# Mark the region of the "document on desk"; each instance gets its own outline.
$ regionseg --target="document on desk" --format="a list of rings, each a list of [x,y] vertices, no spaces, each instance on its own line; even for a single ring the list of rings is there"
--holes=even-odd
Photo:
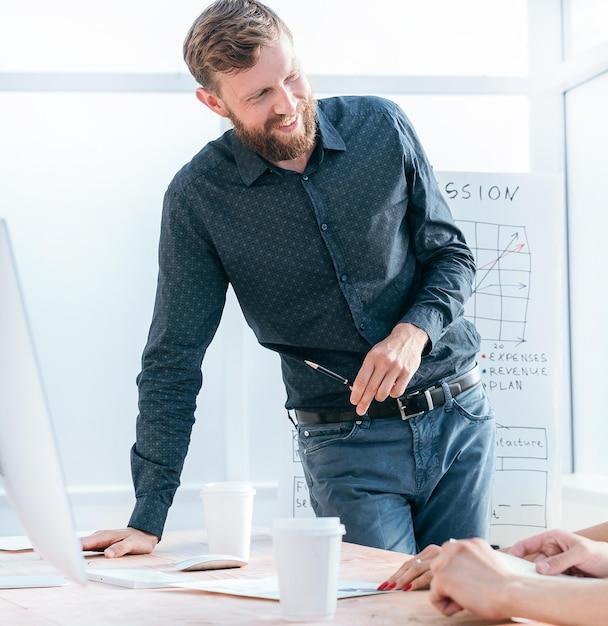
[[[279,589],[277,576],[258,579],[240,579],[236,578],[210,581],[202,581],[178,583],[172,586],[194,590],[274,600],[279,600]],[[377,591],[378,584],[367,581],[344,579],[339,579],[338,584],[338,599],[368,595],[391,593],[393,591]]]

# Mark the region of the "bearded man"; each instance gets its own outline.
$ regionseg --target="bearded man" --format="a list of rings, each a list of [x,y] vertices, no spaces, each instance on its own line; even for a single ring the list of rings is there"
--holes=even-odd
[[[462,314],[475,274],[474,259],[437,185],[423,149],[407,117],[395,103],[376,97],[334,97],[316,101],[297,57],[290,28],[270,9],[256,0],[216,0],[195,21],[184,43],[184,57],[199,85],[195,96],[211,111],[232,121],[233,128],[208,144],[176,174],[165,195],[159,250],[159,276],[154,314],[138,380],[140,410],[131,458],[136,501],[127,529],[100,531],[82,541],[83,549],[104,549],[107,557],[151,551],[161,537],[186,456],[197,396],[202,384],[201,363],[220,321],[228,285],[232,285],[243,313],[261,345],[280,354],[287,409],[298,434],[301,457],[313,507],[317,516],[337,516],[346,527],[346,541],[413,554],[430,544],[441,544],[449,538],[488,537],[496,425],[475,362],[480,336]],[[310,368],[306,361],[317,363],[350,381],[347,386]]]

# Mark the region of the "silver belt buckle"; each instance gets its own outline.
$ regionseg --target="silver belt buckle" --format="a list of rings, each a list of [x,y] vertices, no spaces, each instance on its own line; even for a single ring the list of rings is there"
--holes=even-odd
[[[422,394],[424,395],[427,403],[427,408],[423,410],[413,414],[407,415],[405,412],[405,406],[399,398],[397,400],[402,420],[407,420],[411,418],[419,416],[425,412],[433,409],[434,405],[431,394],[431,389],[426,389],[423,391],[418,391],[411,395],[406,397],[405,399],[415,397]]]

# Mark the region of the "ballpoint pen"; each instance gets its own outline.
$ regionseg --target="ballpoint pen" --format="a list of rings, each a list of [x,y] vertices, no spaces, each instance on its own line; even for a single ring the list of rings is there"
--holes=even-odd
[[[348,386],[349,382],[348,379],[322,366],[310,361],[306,360],[305,359],[305,363],[312,368],[341,383]]]

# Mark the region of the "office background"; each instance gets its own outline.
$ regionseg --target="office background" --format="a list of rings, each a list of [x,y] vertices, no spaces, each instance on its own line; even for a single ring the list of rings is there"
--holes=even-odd
[[[125,525],[133,503],[129,461],[137,410],[135,380],[152,310],[156,277],[156,250],[163,192],[176,170],[207,142],[225,130],[224,122],[199,104],[180,52],[189,26],[208,1],[109,0],[101,5],[73,0],[0,0],[0,215],[8,221],[67,482],[79,529]],[[547,172],[563,174],[568,231],[569,347],[563,357],[570,362],[572,409],[560,427],[563,453],[565,527],[578,527],[603,520],[608,499],[608,474],[603,445],[608,436],[602,390],[605,386],[602,357],[608,344],[608,298],[602,277],[608,254],[604,186],[607,170],[604,148],[608,143],[608,5],[602,0],[382,0],[373,2],[268,0],[293,29],[299,52],[317,96],[370,92],[397,100],[412,119],[436,171]],[[204,385],[182,482],[166,528],[190,528],[201,523],[199,492],[202,481],[247,478],[257,485],[256,523],[269,524],[274,512],[279,468],[280,424],[286,417],[277,358],[258,347],[231,295],[221,326],[203,365]],[[0,528],[3,535],[21,532],[4,496],[0,492]]]

